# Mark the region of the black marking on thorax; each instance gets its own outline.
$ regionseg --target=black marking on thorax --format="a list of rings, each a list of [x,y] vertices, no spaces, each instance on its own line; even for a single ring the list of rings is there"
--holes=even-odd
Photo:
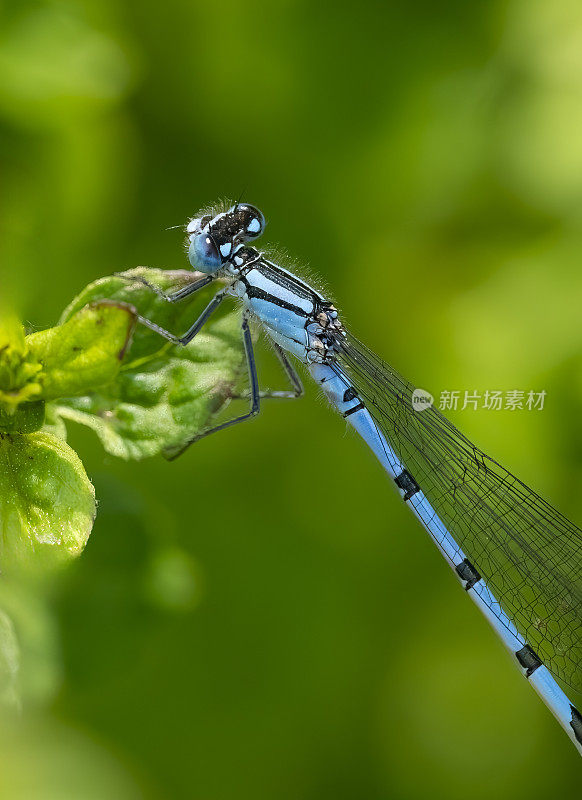
[[[239,279],[245,286],[247,297],[250,299],[256,299],[263,300],[284,309],[292,312],[298,316],[308,319],[312,319],[312,313],[308,312],[301,308],[249,283],[245,276],[241,276]]]
[[[279,267],[275,264],[262,258],[255,267],[268,279],[300,297],[313,303],[314,309],[321,305],[323,298],[308,285],[295,276],[291,275]]]
[[[326,308],[331,305],[309,286],[295,276],[291,275],[275,264],[266,260],[253,248],[242,248],[237,252],[237,256],[245,258],[245,263],[240,270],[238,280],[244,284],[246,292],[248,298],[263,300],[289,311],[307,320],[312,320],[321,308]],[[268,280],[278,285],[302,299],[308,300],[312,305],[312,311],[306,311],[300,307],[250,283],[247,277],[248,273],[254,269]]]

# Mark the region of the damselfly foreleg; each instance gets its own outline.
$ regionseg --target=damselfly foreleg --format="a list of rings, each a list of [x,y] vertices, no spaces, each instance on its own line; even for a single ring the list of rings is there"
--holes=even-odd
[[[132,283],[140,283],[156,294],[157,296],[166,301],[172,303],[178,302],[188,297],[213,282],[216,278],[212,275],[207,275],[173,292],[167,293],[146,279],[141,276],[129,276],[122,273],[115,273],[115,276]]]
[[[212,314],[218,307],[224,298],[225,294],[225,290],[220,290],[213,298],[195,322],[183,336],[177,336],[148,319],[140,315],[137,316],[138,321],[148,328],[174,344],[186,346],[194,338],[201,329]]]

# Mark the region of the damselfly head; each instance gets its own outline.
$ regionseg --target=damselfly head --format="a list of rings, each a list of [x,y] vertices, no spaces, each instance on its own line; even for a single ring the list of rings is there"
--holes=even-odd
[[[213,215],[206,214],[194,217],[188,224],[186,230],[188,237],[188,255],[191,265],[202,272],[213,273],[229,262],[237,250],[248,240],[257,238],[264,232],[265,220],[261,211],[252,205],[245,203],[237,203],[226,211]]]
[[[260,210],[254,206],[246,203],[237,203],[228,212],[232,217],[240,231],[239,235],[241,240],[246,240],[258,238],[264,231],[266,223],[264,216]]]

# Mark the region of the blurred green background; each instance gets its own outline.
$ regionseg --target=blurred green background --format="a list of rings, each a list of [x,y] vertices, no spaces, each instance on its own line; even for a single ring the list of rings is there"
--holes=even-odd
[[[165,231],[219,196],[243,197],[263,208],[269,222],[265,240],[280,243],[328,285],[354,332],[417,384],[428,390],[547,390],[544,411],[459,411],[453,418],[473,439],[578,522],[582,519],[582,335],[580,327],[582,228],[582,10],[577,0],[315,3],[304,0],[222,2],[89,0],[44,2],[0,1],[1,287],[15,293],[29,330],[53,325],[70,299],[91,279],[137,265],[184,267],[181,231]],[[17,613],[24,714],[0,726],[0,797],[12,799],[267,799],[501,798],[565,796],[579,786],[579,756],[519,674],[430,542],[394,494],[375,460],[310,387],[305,400],[266,405],[258,420],[202,442],[176,462],[123,463],[105,455],[90,432],[72,428],[69,441],[81,456],[99,496],[98,518],[86,552],[54,589],[50,602],[23,600]],[[271,383],[276,373],[267,352],[260,362]]]

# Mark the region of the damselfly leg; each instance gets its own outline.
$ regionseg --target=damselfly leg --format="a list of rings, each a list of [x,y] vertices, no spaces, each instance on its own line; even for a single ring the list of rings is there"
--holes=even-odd
[[[260,399],[297,399],[303,396],[304,392],[303,384],[300,377],[287,357],[284,351],[277,343],[273,342],[273,347],[280,363],[281,363],[292,387],[290,390],[264,390],[260,391]],[[247,399],[250,395],[247,393],[233,395],[233,399]]]
[[[203,311],[191,327],[181,336],[177,336],[148,319],[140,315],[137,316],[138,321],[148,328],[174,344],[185,346],[190,343],[197,334],[202,328],[208,319],[218,307],[224,298],[225,294],[225,289],[217,293]]]
[[[278,390],[261,392],[261,399],[273,398],[294,399],[302,397],[304,393],[304,388],[300,377],[287,357],[284,351],[277,343],[273,342],[273,346],[279,360],[282,365],[289,380],[293,388],[292,390]]]
[[[215,276],[211,275],[207,275],[181,288],[170,293],[165,292],[157,286],[141,276],[129,276],[122,273],[115,273],[115,276],[132,283],[139,283],[146,287],[162,299],[168,302],[173,303],[178,302],[188,297],[211,283],[215,280]]]
[[[174,460],[184,452],[189,446],[205,437],[256,416],[260,410],[260,396],[257,371],[251,333],[247,314],[243,314],[242,324],[241,328],[250,384],[250,407],[249,411],[199,433],[175,448],[168,448],[163,455],[169,460]]]

